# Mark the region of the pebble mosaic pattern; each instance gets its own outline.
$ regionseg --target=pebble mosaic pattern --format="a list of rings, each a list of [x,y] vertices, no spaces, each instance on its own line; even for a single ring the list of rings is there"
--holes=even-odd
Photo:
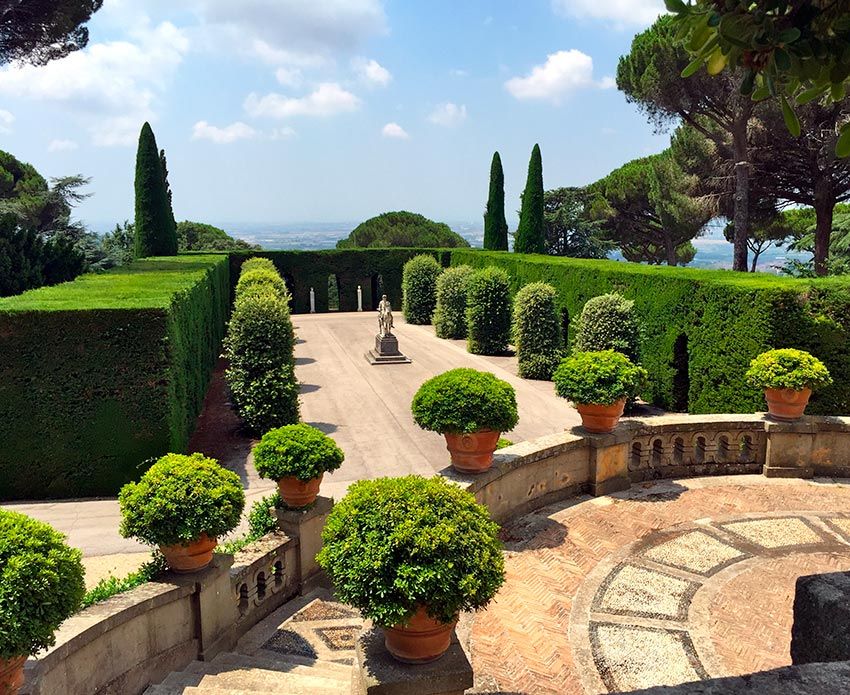
[[[807,525],[802,518],[791,517],[783,518],[742,521],[723,524],[723,528],[741,536],[752,543],[768,549],[780,548],[790,546],[815,544],[823,542],[823,538]]]
[[[704,531],[696,530],[675,537],[668,541],[660,543],[642,554],[648,560],[705,576],[709,576],[730,563],[745,558],[747,554],[733,547]]]

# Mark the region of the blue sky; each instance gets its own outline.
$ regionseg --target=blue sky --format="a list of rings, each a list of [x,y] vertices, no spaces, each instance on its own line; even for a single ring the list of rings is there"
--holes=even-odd
[[[439,220],[479,222],[486,201],[490,157],[498,148],[505,166],[508,220],[514,220],[533,144],[541,144],[546,188],[589,183],[627,160],[664,148],[668,136],[659,136],[611,84],[619,56],[664,7],[661,0],[149,0],[107,0],[90,24],[91,40],[87,50],[40,68],[11,66],[0,70],[0,146],[51,176],[79,173],[92,177],[91,198],[79,208],[81,218],[96,225],[132,217],[135,144],[142,121],[150,119],[160,146],[167,150],[176,217],[215,222],[355,222],[386,210],[409,209]]]

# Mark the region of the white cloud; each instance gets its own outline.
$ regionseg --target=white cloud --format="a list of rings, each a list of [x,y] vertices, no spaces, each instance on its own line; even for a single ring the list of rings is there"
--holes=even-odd
[[[128,40],[91,44],[88,48],[41,67],[29,65],[12,65],[0,70],[0,94],[66,106],[90,130],[93,142],[99,145],[130,144],[136,141],[142,121],[154,120],[157,97],[163,92],[190,45],[183,31],[166,21],[153,29],[144,24],[134,30]]]
[[[78,149],[78,144],[76,141],[68,139],[53,139],[48,145],[48,152],[72,151]]]
[[[275,75],[278,82],[282,85],[290,87],[299,87],[302,81],[302,74],[300,69],[296,68],[279,67],[276,71]]]
[[[430,115],[428,120],[434,123],[446,127],[454,127],[459,125],[465,121],[467,117],[467,110],[465,105],[458,105],[449,102],[438,105]]]
[[[658,16],[666,11],[664,1],[659,0],[552,0],[553,10],[560,15],[577,18],[608,21],[619,27],[641,27],[650,25],[656,20]]]
[[[384,138],[399,139],[409,139],[409,134],[398,124],[394,122],[389,122],[382,129],[382,134]]]
[[[545,64],[533,67],[528,76],[511,78],[505,84],[506,89],[516,98],[521,100],[534,99],[542,99],[557,103],[565,96],[577,90],[592,87],[609,88],[613,83],[612,77],[606,78],[598,83],[593,80],[593,61],[591,57],[576,49],[565,51],[561,51],[548,55]]]
[[[14,115],[10,112],[6,110],[0,109],[0,133],[6,134],[11,133],[11,126],[15,119]]]
[[[364,58],[356,58],[352,60],[352,66],[355,72],[361,80],[370,86],[377,86],[384,87],[388,85],[392,78],[391,74],[388,70],[373,59],[368,61]]]
[[[312,93],[302,97],[289,97],[276,93],[270,93],[261,97],[254,93],[249,94],[245,101],[244,106],[247,113],[254,117],[286,118],[293,116],[317,116],[324,117],[357,110],[361,103],[359,98],[336,83],[320,83]]]
[[[273,140],[279,140],[290,139],[296,135],[296,131],[292,127],[284,126],[286,127],[274,128],[271,132],[269,137]]]
[[[201,139],[208,140],[217,144],[229,144],[241,140],[253,138],[258,134],[252,127],[240,121],[236,122],[224,127],[218,127],[210,124],[205,121],[198,121],[193,127],[192,139],[197,140]]]

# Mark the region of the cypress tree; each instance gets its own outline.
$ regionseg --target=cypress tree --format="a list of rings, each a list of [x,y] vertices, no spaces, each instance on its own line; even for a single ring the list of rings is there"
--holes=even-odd
[[[153,131],[147,122],[143,125],[140,135],[137,153],[135,183],[135,257],[176,255],[178,250],[176,229],[170,209],[162,162]]]
[[[529,164],[527,183],[522,198],[519,225],[515,236],[514,251],[520,253],[545,253],[544,241],[545,237],[544,214],[544,193],[542,167],[542,159],[539,145],[535,144]]]
[[[162,167],[162,172],[164,184],[166,192],[168,211],[176,231],[176,221],[173,212],[173,196],[168,179],[168,172],[166,154],[163,148],[160,152],[160,159]]]
[[[508,230],[505,213],[504,176],[499,151],[493,154],[490,175],[489,195],[484,218],[484,250],[508,250]]]

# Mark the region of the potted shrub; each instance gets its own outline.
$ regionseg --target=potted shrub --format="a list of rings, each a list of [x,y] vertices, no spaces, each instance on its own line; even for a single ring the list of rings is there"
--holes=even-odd
[[[0,509],[0,617],[0,694],[14,695],[23,683],[23,667],[27,657],[55,644],[54,633],[61,623],[78,609],[85,590],[81,551],[68,547],[63,536],[48,525],[21,514]]]
[[[120,531],[124,537],[135,537],[145,543],[159,547],[170,569],[181,574],[202,570],[211,562],[218,537],[232,530],[239,524],[245,501],[245,495],[238,475],[222,467],[215,460],[196,453],[191,455],[168,454],[159,459],[142,477],[139,482],[126,484],[119,493],[119,500],[122,516]]]
[[[511,385],[496,378],[493,374],[468,368],[459,368],[441,374],[423,383],[415,395],[411,407],[415,422],[424,429],[445,435],[453,467],[461,473],[478,473],[486,470],[491,466],[494,453],[501,433],[512,430],[518,422],[518,415],[515,391]]]
[[[316,500],[324,473],[338,470],[344,459],[344,454],[332,439],[315,427],[300,423],[271,430],[264,435],[253,451],[255,467],[261,477],[277,481],[279,492],[288,507],[301,508],[310,505]]]
[[[491,520],[487,508],[477,503],[472,495],[445,479],[408,476],[356,482],[331,512],[322,533],[323,547],[316,559],[333,581],[339,599],[354,607],[384,630],[386,647],[395,658],[406,663],[424,663],[438,659],[447,649],[460,611],[482,609],[493,598],[504,580],[504,561],[498,535],[499,526]]]
[[[832,383],[832,379],[825,365],[810,353],[794,349],[781,349],[763,352],[753,360],[746,375],[746,380],[751,386],[764,390],[770,416],[778,420],[793,421],[802,417],[813,390]]]
[[[614,429],[623,413],[626,401],[630,397],[636,396],[645,384],[648,376],[646,370],[636,365],[623,354],[612,350],[592,352],[579,352],[563,360],[555,372],[553,379],[558,395],[574,402],[581,416],[583,428],[592,433],[608,433]]]

